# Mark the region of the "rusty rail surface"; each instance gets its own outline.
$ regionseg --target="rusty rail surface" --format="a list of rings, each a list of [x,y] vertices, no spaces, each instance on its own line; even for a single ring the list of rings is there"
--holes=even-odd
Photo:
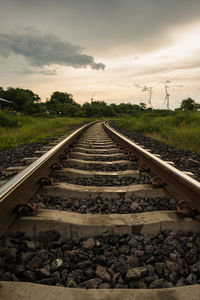
[[[199,182],[180,171],[141,147],[114,129],[105,121],[104,126],[107,133],[111,136],[113,140],[124,145],[128,151],[132,152],[140,161],[143,164],[150,168],[150,169],[154,174],[158,175],[166,181],[167,185],[165,188],[171,195],[175,194],[177,201],[182,200],[188,203],[192,207],[194,207],[200,213],[200,182]]]
[[[48,176],[51,171],[51,167],[53,163],[57,162],[61,153],[62,155],[66,147],[73,142],[72,141],[82,134],[88,127],[89,127],[96,122],[92,122],[83,126],[72,133],[62,141],[55,146],[46,153],[40,157],[21,172],[14,177],[4,185],[0,189],[0,235],[2,235],[17,216],[11,212],[17,204],[27,202],[40,186],[38,182],[39,178]]]

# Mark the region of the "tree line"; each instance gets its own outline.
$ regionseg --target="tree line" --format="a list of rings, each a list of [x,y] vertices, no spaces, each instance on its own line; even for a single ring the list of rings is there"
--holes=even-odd
[[[53,116],[76,117],[113,117],[118,116],[124,114],[130,114],[147,111],[148,112],[153,110],[147,107],[145,103],[135,104],[128,103],[112,104],[108,104],[104,101],[96,101],[86,102],[81,105],[74,100],[73,95],[65,92],[61,92],[57,91],[52,94],[49,100],[45,102],[41,102],[41,98],[36,94],[32,91],[28,89],[16,88],[11,87],[4,89],[0,86],[0,98],[13,102],[9,105],[14,112],[18,112],[30,115],[47,116]],[[189,98],[183,100],[179,109],[184,110],[196,110],[196,111],[200,109],[200,104],[196,103],[193,99]],[[5,101],[0,104],[4,108],[8,105]]]

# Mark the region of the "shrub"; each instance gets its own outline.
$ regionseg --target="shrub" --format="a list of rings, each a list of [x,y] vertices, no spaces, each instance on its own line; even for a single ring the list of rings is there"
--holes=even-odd
[[[17,118],[13,118],[15,117],[12,115],[10,115],[2,111],[0,111],[0,126],[5,127],[11,128],[16,127],[18,127],[19,126]]]

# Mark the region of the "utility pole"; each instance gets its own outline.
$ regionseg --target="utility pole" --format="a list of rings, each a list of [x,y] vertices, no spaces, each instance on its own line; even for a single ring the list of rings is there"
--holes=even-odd
[[[150,107],[152,107],[152,102],[151,101],[152,99],[153,87],[150,87],[146,90],[149,92],[149,96],[148,105]]]
[[[92,95],[91,99],[91,103],[93,103],[94,97],[96,93],[96,92]]]
[[[164,102],[165,103],[166,101],[167,105],[167,109],[169,110],[169,100],[170,95],[168,92],[167,80],[165,83],[165,90],[166,94]]]

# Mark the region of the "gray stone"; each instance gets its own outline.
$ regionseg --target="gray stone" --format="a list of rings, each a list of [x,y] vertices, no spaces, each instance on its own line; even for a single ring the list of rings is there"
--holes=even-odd
[[[146,255],[150,255],[153,254],[154,249],[153,246],[154,245],[146,245],[145,248],[145,253]]]
[[[190,265],[190,269],[192,273],[193,272],[197,274],[199,277],[200,275],[200,261],[192,265]]]
[[[170,288],[174,287],[174,284],[171,282],[165,281],[165,286],[166,288]]]
[[[173,261],[176,261],[177,259],[177,255],[175,253],[171,253],[170,255],[170,259]]]
[[[140,250],[136,250],[135,253],[136,256],[140,257],[144,255],[144,251]]]
[[[25,279],[32,282],[35,280],[35,276],[33,272],[28,270],[24,272],[24,279]]]
[[[155,265],[155,271],[158,272],[156,273],[160,275],[164,273],[165,265],[165,263],[160,262],[156,262]]]
[[[111,288],[111,285],[108,283],[103,283],[99,285],[98,288],[101,289],[107,289]]]
[[[163,279],[157,279],[153,281],[152,281],[149,286],[150,289],[159,288],[165,288],[166,286],[166,281]]]
[[[200,237],[197,237],[196,242],[195,240],[195,244],[196,244],[198,249],[200,249]]]
[[[66,285],[68,286],[66,287],[73,288],[78,288],[78,286],[74,280],[70,279],[69,280]]]
[[[121,275],[125,275],[130,268],[130,266],[128,264],[124,263],[115,263],[114,266],[115,270],[121,274]]]
[[[159,279],[158,275],[154,274],[148,276],[147,277],[146,275],[144,279],[145,283],[149,284],[154,281],[158,279]]]
[[[49,285],[53,285],[57,284],[57,280],[54,278],[47,278],[40,280],[40,283]]]
[[[135,268],[129,269],[127,273],[126,274],[126,280],[128,281],[135,280],[139,279],[143,277],[147,274],[147,268],[145,267],[138,267],[140,268]]]
[[[42,269],[36,269],[36,271],[35,271],[38,278],[38,279],[42,279],[46,278],[50,276],[50,271],[45,268],[40,268]]]
[[[14,258],[16,257],[17,249],[12,247],[11,248],[3,247],[4,248],[0,248],[0,256],[3,256],[9,258]]]
[[[128,255],[130,251],[129,247],[126,245],[124,245],[119,248],[120,253]]]
[[[131,237],[131,238],[128,243],[129,246],[132,247],[137,247],[138,243],[134,237]]]
[[[92,268],[87,268],[89,269],[85,270],[85,275],[89,277],[90,278],[94,276],[92,276],[94,272]]]
[[[186,253],[185,260],[186,260],[188,264],[194,264],[196,262],[198,258],[196,249],[191,249]]]
[[[132,267],[139,267],[140,266],[140,262],[137,256],[135,255],[131,255],[133,256],[129,256],[127,259],[127,263]]]
[[[118,273],[116,273],[113,275],[112,282],[114,286],[118,281],[118,279],[120,275],[119,271]]]
[[[35,256],[26,266],[26,268],[30,270],[34,270],[40,268],[42,265],[43,261],[41,257]]]
[[[121,275],[120,275],[118,279],[118,284],[125,284],[125,283]]]
[[[146,265],[146,267],[148,271],[148,275],[151,275],[155,273],[155,267],[154,266],[149,264],[150,265]]]
[[[170,273],[168,278],[170,281],[171,282],[174,284],[176,284],[178,280],[179,277],[178,274],[173,272],[174,273]]]
[[[198,279],[196,275],[194,273],[190,273],[188,277],[186,279],[186,283],[188,284],[192,284],[190,285],[194,284],[197,284],[198,283]]]
[[[115,288],[117,289],[121,289],[128,288],[128,285],[124,284],[116,284]]]
[[[57,270],[61,267],[63,266],[63,260],[60,258],[55,259],[51,264],[51,267],[52,271],[56,271]]]
[[[95,242],[94,238],[91,238],[87,239],[87,240],[83,242],[83,247],[86,249],[94,248],[95,246]]]
[[[139,281],[134,280],[129,282],[128,283],[129,288],[134,289],[138,289],[139,287]]]
[[[141,281],[138,283],[138,288],[142,289],[146,289],[147,288],[147,284],[145,282]]]
[[[180,268],[178,264],[174,262],[170,261],[167,261],[166,264],[167,267],[171,273],[176,273],[180,271]]]
[[[61,277],[63,281],[66,281],[68,277],[68,271],[65,269],[61,271]]]
[[[76,200],[73,205],[76,209],[78,209],[80,205],[79,202],[79,200]]]
[[[6,281],[18,281],[18,280],[15,275],[16,274],[12,274],[11,272],[7,272],[3,274],[3,280]]]
[[[135,239],[140,242],[144,240],[144,236],[140,235],[135,235]]]
[[[99,247],[101,244],[99,240],[96,240],[96,247]]]
[[[90,260],[85,260],[80,262],[77,264],[77,266],[78,268],[83,269],[84,269],[92,265],[92,261]]]
[[[109,281],[111,281],[111,277],[110,275],[106,270],[106,269],[101,266],[98,266],[96,270],[96,274],[97,276],[105,281],[111,282]]]
[[[36,248],[35,245],[34,241],[25,241],[25,243],[26,247],[30,250],[34,250]]]
[[[96,288],[102,283],[102,279],[98,278],[94,278],[83,282],[82,285],[87,287],[88,289],[93,288],[95,289]]]
[[[21,256],[21,260],[23,264],[25,264],[29,262],[34,257],[35,253],[36,252],[24,252],[26,253],[22,253]]]
[[[25,269],[24,265],[18,265],[17,267],[16,265],[15,273],[16,275],[21,277],[23,274],[25,270]]]
[[[183,279],[179,279],[176,284],[176,287],[180,287],[185,285],[185,281]]]
[[[40,250],[38,254],[39,254],[39,255],[43,260],[47,260],[49,257],[49,252],[47,250],[41,249],[43,250]]]
[[[40,209],[45,209],[46,207],[46,205],[42,202],[38,202],[37,204],[37,208]]]
[[[191,243],[187,243],[186,247],[187,245],[187,248],[191,249],[195,246],[192,245],[194,244],[190,242]]]
[[[55,271],[55,272],[51,274],[51,277],[56,279],[59,280],[60,280],[60,275],[59,271]]]
[[[137,210],[137,209],[139,205],[137,202],[133,202],[130,207],[130,209],[134,211]]]

